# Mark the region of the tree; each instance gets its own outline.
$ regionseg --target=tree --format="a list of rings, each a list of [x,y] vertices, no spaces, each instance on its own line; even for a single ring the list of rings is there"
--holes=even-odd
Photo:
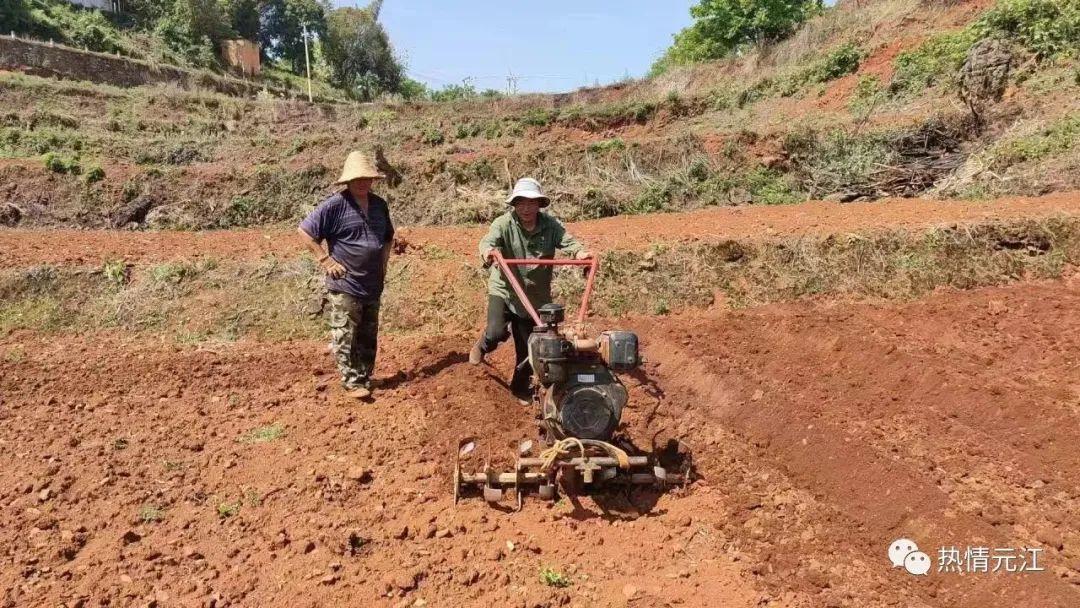
[[[261,0],[223,0],[225,11],[233,30],[242,38],[249,40],[258,40],[260,32],[262,4]]]
[[[326,15],[329,10],[329,2],[324,0],[264,0],[262,7],[262,25],[259,36],[264,54],[270,59],[280,59],[291,62],[294,73],[302,73],[305,64],[303,32],[305,24],[309,33],[321,37],[326,34]]]
[[[170,13],[159,20],[155,29],[158,36],[172,49],[194,65],[207,66],[215,64],[217,60],[216,50],[220,41],[237,36],[217,0],[176,0]]]
[[[331,83],[362,99],[371,99],[384,92],[399,92],[404,81],[404,69],[394,54],[387,32],[373,17],[373,11],[369,9],[341,8],[330,12],[327,22],[326,35],[324,39],[323,51],[331,72]],[[379,3],[372,7],[377,10]]]
[[[695,22],[689,27],[676,34],[674,43],[654,65],[651,71],[654,75],[662,72],[672,65],[679,65],[721,58],[735,53],[752,45],[777,41],[789,35],[805,20],[819,13],[823,7],[823,0],[702,0],[690,9]]]
[[[0,22],[6,30],[20,32],[26,32],[31,30],[33,25],[28,8],[22,0],[5,0],[0,2]]]
[[[163,18],[171,13],[174,7],[175,0],[126,0],[123,4],[124,14],[134,19],[135,22],[143,27],[152,28]]]

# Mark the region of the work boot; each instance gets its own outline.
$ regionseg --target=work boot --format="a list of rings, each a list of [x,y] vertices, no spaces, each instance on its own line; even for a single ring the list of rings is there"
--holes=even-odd
[[[533,394],[531,388],[528,384],[522,386],[517,382],[511,382],[511,393],[522,406],[527,406],[533,403]]]
[[[484,362],[484,353],[481,346],[481,342],[477,341],[469,352],[469,363],[473,365],[478,365]]]
[[[346,390],[346,395],[352,399],[361,400],[369,400],[372,396],[371,384],[369,382]]]

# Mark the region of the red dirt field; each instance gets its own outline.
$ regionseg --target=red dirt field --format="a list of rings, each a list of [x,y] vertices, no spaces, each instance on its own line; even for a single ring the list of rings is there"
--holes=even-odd
[[[1080,193],[1059,193],[1035,198],[1016,198],[982,202],[890,199],[875,202],[846,204],[818,202],[795,205],[707,209],[688,213],[626,216],[570,224],[572,231],[597,250],[644,248],[657,241],[745,239],[764,240],[794,236],[927,228],[935,226],[1080,214]],[[303,251],[290,229],[177,232],[108,231],[0,229],[0,268],[23,267],[41,264],[98,265],[111,260],[123,260],[137,265],[183,258],[213,257],[229,259],[256,259],[265,255],[296,256]],[[399,237],[405,247],[433,246],[471,256],[484,228],[417,227],[400,229]]]
[[[463,363],[471,336],[388,337],[382,344],[378,400],[366,406],[342,398],[324,344],[313,342],[239,343],[185,347],[124,334],[60,335],[17,333],[0,338],[0,455],[9,465],[0,469],[2,606],[860,606],[1080,606],[1080,279],[1067,280],[961,292],[944,291],[910,304],[807,302],[693,317],[637,318],[616,323],[641,332],[646,363],[641,373],[623,377],[632,393],[624,434],[643,448],[677,438],[692,455],[701,478],[688,488],[663,495],[642,491],[549,504],[532,498],[518,514],[474,501],[452,505],[449,462],[458,439],[472,434],[493,455],[530,436],[531,413],[510,401],[501,383],[511,367],[507,347],[484,368]],[[936,560],[939,546],[1041,547],[1040,572],[911,575],[891,567],[885,549],[899,536],[913,539]],[[566,575],[571,585],[562,589],[542,585],[538,573],[547,566]],[[252,429],[279,424],[284,434],[268,442],[250,441]]]

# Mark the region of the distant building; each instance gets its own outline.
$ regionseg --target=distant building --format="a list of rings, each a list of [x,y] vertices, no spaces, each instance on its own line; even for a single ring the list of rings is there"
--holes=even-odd
[[[89,8],[93,8],[109,12],[119,13],[121,10],[121,0],[68,0],[69,2]]]
[[[243,39],[221,41],[221,52],[222,58],[226,65],[240,73],[249,76],[254,76],[259,74],[261,68],[260,53],[260,45],[256,42]]]

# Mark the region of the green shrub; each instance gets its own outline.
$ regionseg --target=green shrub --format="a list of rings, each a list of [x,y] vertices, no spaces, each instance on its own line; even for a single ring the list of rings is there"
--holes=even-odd
[[[672,189],[669,183],[658,182],[650,185],[642,192],[637,197],[628,207],[627,212],[635,214],[644,214],[664,211],[668,206],[672,199]]]
[[[626,144],[621,138],[615,138],[593,143],[588,146],[588,151],[595,153],[605,153],[611,151],[622,151],[626,149]]]
[[[206,162],[213,160],[211,156],[203,151],[201,143],[192,141],[183,142],[158,141],[139,148],[134,153],[134,161],[139,164],[187,165],[196,162]]]
[[[464,85],[450,84],[441,89],[430,92],[430,100],[437,102],[448,102],[475,99],[479,96],[474,86],[466,84]]]
[[[82,137],[75,132],[69,131],[60,131],[50,128],[44,128],[27,132],[17,128],[0,128],[0,149],[13,156],[36,155],[64,152],[77,153],[87,147]]]
[[[856,114],[863,114],[868,112],[883,100],[885,96],[879,77],[875,75],[868,75],[860,78],[852,94],[848,104],[851,111]]]
[[[36,109],[29,118],[28,125],[30,129],[35,129],[41,126],[49,126],[70,129],[77,129],[79,126],[79,121],[73,117],[60,115],[52,112]]]
[[[916,93],[926,88],[940,84],[951,86],[955,85],[957,73],[963,64],[971,48],[980,38],[979,33],[970,28],[961,31],[934,36],[915,49],[899,54],[895,61],[895,72],[889,88],[892,93]]]
[[[981,18],[974,28],[986,34],[1013,39],[1042,58],[1052,57],[1064,54],[1076,54],[1080,48],[1080,0],[1001,0]]]
[[[104,180],[106,176],[105,171],[100,166],[94,165],[90,165],[86,170],[83,178],[85,183],[88,185]]]
[[[865,55],[864,51],[854,43],[848,42],[835,48],[823,59],[814,65],[811,71],[811,81],[822,83],[853,73],[857,71]]]
[[[54,153],[50,152],[43,155],[43,162],[46,168],[56,173],[77,175],[81,173],[82,169],[77,158],[64,157]]]
[[[796,192],[789,180],[784,174],[774,170],[760,167],[742,176],[742,185],[749,194],[752,203],[771,205],[795,203],[801,200],[801,196]]]
[[[0,15],[6,16],[2,21],[5,35],[10,30],[29,34],[39,38],[51,39],[76,47],[106,53],[120,53],[137,56],[124,42],[119,30],[101,11],[78,8],[70,3],[56,0],[4,0]],[[13,10],[14,14],[9,19],[5,12]]]
[[[103,266],[102,273],[107,282],[112,286],[118,289],[126,285],[129,279],[129,275],[127,265],[123,260],[109,260]]]
[[[163,284],[175,285],[181,283],[184,279],[193,277],[198,272],[196,267],[192,264],[185,262],[170,262],[156,265],[150,268],[150,273],[151,277],[155,282]]]
[[[992,166],[997,170],[1004,170],[1011,166],[1026,162],[1037,161],[1060,154],[1074,148],[1080,140],[1080,115],[1075,113],[1030,136],[1000,142],[991,149]]]
[[[761,95],[778,94],[785,97],[794,95],[804,89],[811,84],[821,84],[847,75],[856,72],[865,54],[863,50],[853,43],[849,42],[836,47],[823,58],[798,71],[770,80],[766,80],[758,85]]]
[[[874,176],[880,172],[881,168],[895,164],[896,154],[886,136],[880,134],[852,135],[842,130],[836,130],[822,135],[810,132],[797,132],[788,135],[784,145],[803,188],[813,196],[866,188]]]
[[[445,136],[440,130],[433,126],[427,126],[422,132],[420,138],[423,143],[431,146],[442,145],[445,141]]]
[[[1080,53],[1080,0],[1001,0],[972,25],[960,31],[932,37],[916,49],[897,55],[896,70],[890,89],[893,93],[917,92],[927,87],[942,83],[952,85],[972,46],[983,38],[994,37],[1010,40],[1021,45],[1041,59],[1061,55]]]
[[[521,121],[524,125],[540,127],[544,127],[549,125],[554,122],[558,114],[557,112],[541,108],[531,108],[521,117]]]
[[[606,194],[603,190],[596,188],[589,188],[586,192],[580,204],[575,219],[597,219],[619,215],[621,210],[616,201]]]

